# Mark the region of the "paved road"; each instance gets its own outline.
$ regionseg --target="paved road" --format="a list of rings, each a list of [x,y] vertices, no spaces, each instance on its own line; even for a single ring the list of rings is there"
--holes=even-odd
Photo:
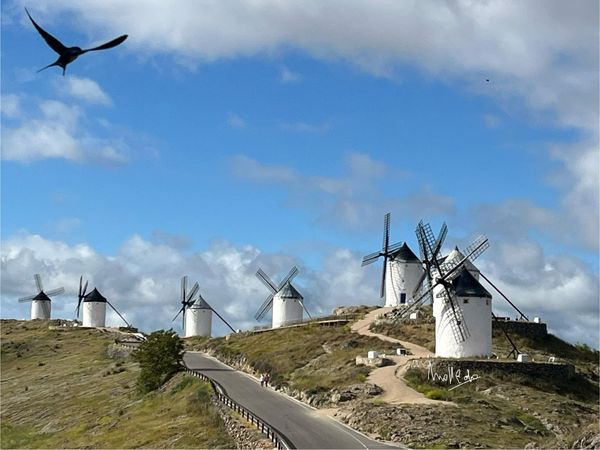
[[[315,415],[315,410],[269,388],[263,388],[256,380],[244,373],[237,371],[215,359],[202,353],[192,352],[186,352],[184,359],[189,368],[198,370],[219,383],[226,391],[229,396],[281,432],[299,449],[386,449],[395,448],[369,438],[345,426],[329,417],[323,417]]]

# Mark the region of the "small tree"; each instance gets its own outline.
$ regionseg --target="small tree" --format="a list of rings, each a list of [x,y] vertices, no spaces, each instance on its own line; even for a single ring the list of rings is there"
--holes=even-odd
[[[156,331],[150,334],[147,339],[138,348],[134,354],[134,358],[140,365],[141,370],[137,383],[139,392],[146,393],[155,390],[163,384],[182,368],[183,355],[184,347],[183,342],[174,331],[171,329],[167,331],[163,330]]]

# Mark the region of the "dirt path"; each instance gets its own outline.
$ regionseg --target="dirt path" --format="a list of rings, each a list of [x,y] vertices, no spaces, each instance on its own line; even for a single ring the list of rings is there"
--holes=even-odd
[[[369,326],[380,316],[392,310],[392,307],[384,307],[375,310],[366,315],[365,318],[354,323],[351,327],[352,331],[362,335],[375,337],[385,341],[396,343],[409,350],[412,354],[407,356],[386,355],[386,357],[394,362],[394,365],[373,369],[368,377],[368,381],[381,387],[384,391],[380,398],[387,403],[393,404],[410,403],[433,404],[438,404],[447,403],[429,399],[422,394],[407,386],[402,377],[407,369],[406,365],[409,359],[431,357],[435,355],[425,348],[415,344],[369,331]]]

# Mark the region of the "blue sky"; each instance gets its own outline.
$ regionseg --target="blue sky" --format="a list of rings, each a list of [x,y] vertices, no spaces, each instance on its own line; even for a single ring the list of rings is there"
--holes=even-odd
[[[360,269],[360,256],[379,249],[383,214],[392,211],[392,240],[405,241],[417,251],[413,228],[421,218],[438,228],[444,220],[450,227],[448,246],[466,246],[476,234],[488,234],[492,245],[479,264],[523,308],[548,320],[550,329],[568,339],[597,345],[598,300],[598,3],[579,0],[568,7],[560,2],[417,3],[317,2],[186,2],[61,1],[26,4],[36,22],[68,45],[93,46],[125,33],[130,37],[115,49],[87,54],[68,66],[65,78],[57,67],[35,73],[56,58],[25,16],[22,2],[2,3],[2,317],[27,317],[28,311],[14,299],[31,291],[33,272],[67,287],[67,294],[52,304],[57,314],[69,317],[79,275],[83,273],[145,329],[171,326],[169,314],[177,310],[178,279],[185,274],[199,281],[205,297],[240,327],[247,327],[266,293],[252,275],[260,263],[281,277],[293,263],[302,267],[297,280],[315,310],[325,312],[338,304],[377,303],[378,268]],[[569,320],[561,314],[565,301],[574,305]]]

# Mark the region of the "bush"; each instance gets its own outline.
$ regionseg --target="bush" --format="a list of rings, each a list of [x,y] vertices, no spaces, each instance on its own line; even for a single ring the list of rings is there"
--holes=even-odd
[[[182,368],[184,345],[182,341],[172,329],[167,331],[161,330],[152,333],[148,336],[147,340],[142,343],[134,353],[134,358],[140,365],[141,370],[138,378],[137,385],[138,389],[141,393],[145,393],[155,390],[167,381]]]

